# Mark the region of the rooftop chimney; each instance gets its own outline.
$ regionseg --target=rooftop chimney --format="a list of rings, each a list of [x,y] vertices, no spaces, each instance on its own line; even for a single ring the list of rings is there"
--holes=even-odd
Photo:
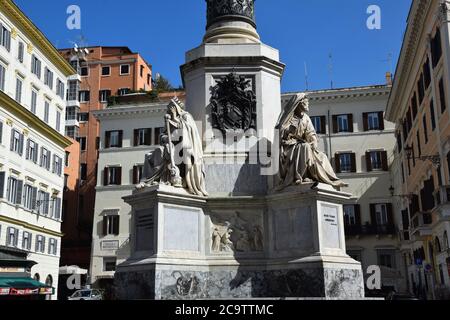
[[[390,72],[386,72],[386,84],[388,85],[392,85],[393,81],[392,73]]]

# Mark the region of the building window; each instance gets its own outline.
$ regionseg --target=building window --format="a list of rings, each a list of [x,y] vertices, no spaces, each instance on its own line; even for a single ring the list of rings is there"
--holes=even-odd
[[[326,134],[326,117],[324,116],[313,116],[315,117],[311,117],[311,120],[315,129],[317,134]]]
[[[79,142],[80,146],[80,150],[82,151],[86,151],[87,149],[87,138],[85,137],[78,137],[77,140]]]
[[[18,60],[22,63],[24,62],[24,44],[23,42],[19,42],[18,45],[18,57],[17,55]]]
[[[417,85],[418,89],[417,88],[418,92],[419,106],[422,104],[425,94],[425,85],[424,78],[423,74],[421,74]]]
[[[0,89],[1,91],[5,91],[5,87],[6,73],[6,69],[0,62]]]
[[[31,98],[30,111],[35,114],[36,114],[37,100],[37,92],[33,90],[32,90],[31,94]]]
[[[133,168],[133,184],[139,184],[141,180],[143,177],[143,172],[144,166],[142,165],[135,165]]]
[[[121,148],[122,146],[123,135],[123,131],[119,130],[121,131],[107,131],[105,134],[105,148]]]
[[[103,234],[104,236],[113,235],[119,235],[119,226],[120,216],[118,215],[107,215],[103,217]]]
[[[7,232],[7,246],[13,247],[17,247],[18,246],[19,236],[19,230],[15,228],[11,227],[8,227]]]
[[[85,90],[81,90],[80,92],[79,90],[79,99],[80,103],[85,103],[90,101],[90,91]]]
[[[144,77],[144,73],[145,69],[143,65],[141,65],[140,68],[140,76],[141,78]]]
[[[82,163],[80,166],[80,177],[81,181],[86,181],[87,179],[87,165],[86,163]]]
[[[70,101],[78,101],[79,95],[79,82],[77,81],[69,81],[68,84],[68,93],[67,100]]]
[[[436,128],[435,110],[434,105],[434,100],[430,100],[430,112],[431,118],[432,130],[434,131]]]
[[[431,84],[431,77],[430,62],[428,58],[427,59],[423,67],[424,80],[425,84],[425,90],[427,90]]]
[[[15,100],[19,103],[23,102],[22,101],[22,97],[23,81],[21,78],[20,78],[16,78],[16,85]]]
[[[111,67],[109,66],[103,66],[102,69],[102,76],[110,76],[111,72]]]
[[[37,143],[30,139],[29,138],[27,142],[26,159],[35,162],[33,163],[37,163],[38,157],[38,153],[39,147]]]
[[[121,185],[121,181],[122,169],[121,167],[106,167],[104,170],[104,184],[105,186],[114,185]]]
[[[12,129],[11,134],[11,145],[10,150],[22,156],[23,152],[24,136],[24,135],[14,129]]]
[[[23,233],[22,242],[22,249],[30,251],[31,250],[32,240],[32,234],[24,231]]]
[[[385,151],[370,151],[366,153],[366,158],[367,170],[368,172],[375,171],[388,171],[388,165],[387,152]]]
[[[53,158],[53,173],[57,174],[59,176],[63,175],[62,174],[62,158],[56,155],[54,155]]]
[[[349,132],[353,132],[353,117],[350,113],[346,115],[337,115],[333,116],[333,121],[334,133]]]
[[[355,205],[344,205],[344,217],[345,225],[350,226],[360,224],[359,220],[357,216],[356,207]]]
[[[433,68],[435,68],[441,59],[442,53],[441,34],[439,29],[437,29],[436,33],[432,40],[431,41],[431,46],[432,62]]]
[[[395,268],[395,251],[391,250],[379,250],[378,253],[378,265],[381,266],[389,268]]]
[[[61,113],[58,109],[56,112],[56,126],[55,130],[59,132],[61,129]]]
[[[65,167],[69,167],[70,153],[71,152],[66,151],[65,154]]]
[[[83,112],[78,114],[78,118],[80,122],[88,122],[89,120],[89,113],[87,112]]]
[[[50,194],[46,192],[42,191],[39,191],[38,193],[37,200],[37,204],[38,204],[37,208],[37,212],[41,215],[47,216],[49,214],[49,210]]]
[[[78,116],[79,112],[78,114],[79,108],[74,106],[73,106],[71,107],[67,107],[66,110],[66,121],[70,121],[77,120]]]
[[[375,221],[376,225],[381,226],[388,225],[390,222],[388,211],[388,205],[386,204],[376,204],[372,206],[375,213]]]
[[[20,205],[22,201],[23,181],[17,180],[16,178],[10,177],[8,180],[8,186],[7,191],[8,195],[8,201],[12,204]]]
[[[103,271],[106,272],[115,272],[116,270],[116,265],[117,263],[116,258],[104,258],[103,265]]]
[[[36,75],[40,80],[41,77],[41,61],[34,55],[32,55],[31,66],[31,72]]]
[[[65,94],[65,86],[63,82],[59,79],[57,79],[56,92],[59,97],[64,100]]]
[[[160,145],[161,141],[161,137],[165,129],[166,128],[160,127],[159,128],[155,128],[155,145]]]
[[[53,90],[53,72],[51,71],[46,67],[44,73],[44,84],[48,86],[49,88]]]
[[[338,153],[340,154],[336,154],[335,158],[336,170],[337,173],[345,173],[356,172],[356,155],[353,153]]]
[[[37,235],[36,238],[35,251],[38,253],[44,253],[45,251],[45,237],[40,235]]]
[[[131,88],[122,88],[118,90],[118,94],[119,96],[123,96],[129,94],[131,90],[129,89]]]
[[[450,247],[450,245],[447,231],[445,231],[443,237],[443,242],[444,250],[448,250]]]
[[[11,32],[4,26],[0,23],[0,45],[2,45],[8,51],[10,51],[11,41]]]
[[[49,241],[48,254],[53,255],[57,255],[57,240],[52,238],[50,238]]]
[[[439,92],[441,107],[441,113],[444,113],[446,109],[446,95],[444,85],[444,80],[442,77],[439,82]]]
[[[120,68],[120,75],[129,75],[130,73],[130,65],[126,64],[127,65],[121,65]]]
[[[53,198],[52,200],[52,204],[51,211],[53,219],[58,220],[58,222],[61,218],[61,211],[62,209],[61,204],[62,202],[60,198]]]
[[[147,76],[147,83],[150,87],[151,83],[151,76],[149,73]]]
[[[85,77],[89,76],[89,68],[86,66],[84,66],[80,68],[80,76]]]
[[[105,103],[107,103],[109,98],[110,98],[111,94],[111,90],[102,90],[99,92],[100,102]]]
[[[152,139],[151,138],[152,129],[150,128],[146,128],[148,129],[138,129],[134,130],[134,146],[150,146],[151,144]]]
[[[363,119],[364,131],[379,130],[384,130],[384,118],[383,120],[384,113],[382,112],[372,112],[370,113],[364,113],[363,115]]]
[[[50,103],[47,101],[45,101],[44,106],[44,122],[49,123],[49,115]]]
[[[50,164],[51,152],[45,148],[43,146],[41,149],[41,153],[40,166],[47,169],[48,170],[50,170]]]
[[[79,128],[76,126],[66,126],[65,133],[65,135],[73,139],[76,139],[78,137],[79,133]]]
[[[24,204],[23,204],[25,208],[31,211],[35,210],[37,197],[37,188],[33,187],[29,185],[25,185],[24,190]]]

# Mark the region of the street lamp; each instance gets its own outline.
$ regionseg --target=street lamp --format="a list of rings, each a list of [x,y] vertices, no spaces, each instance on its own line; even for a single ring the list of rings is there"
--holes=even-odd
[[[441,164],[441,162],[440,155],[425,156],[415,157],[413,155],[413,149],[411,146],[407,146],[406,145],[405,150],[408,160],[415,159],[413,160],[430,161],[435,167],[439,168]]]

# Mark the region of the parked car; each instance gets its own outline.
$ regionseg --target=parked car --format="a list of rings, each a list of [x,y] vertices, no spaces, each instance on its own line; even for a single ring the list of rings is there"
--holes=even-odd
[[[93,289],[85,289],[83,290],[79,290],[75,292],[69,297],[68,296],[68,300],[73,301],[92,300],[90,301],[99,300],[103,300],[103,298],[102,294],[99,290]]]

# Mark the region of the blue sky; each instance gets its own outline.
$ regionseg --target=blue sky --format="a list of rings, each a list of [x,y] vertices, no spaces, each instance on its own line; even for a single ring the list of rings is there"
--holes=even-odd
[[[384,83],[386,70],[394,69],[400,50],[411,0],[347,0],[343,1],[331,0],[256,0],[256,11],[258,30],[264,43],[280,50],[281,59],[287,65],[282,84],[282,92],[305,90],[305,62],[308,70],[309,90],[330,88],[332,79],[335,87],[359,86]],[[141,53],[147,61],[153,65],[153,70],[165,76],[176,86],[181,84],[179,67],[184,61],[184,53],[200,44],[205,30],[206,19],[205,15],[206,5],[204,0],[130,0],[126,1],[112,0],[41,0],[37,1],[23,0],[14,0],[20,7],[58,48],[69,48],[83,36],[87,45],[128,46],[131,50]],[[73,3],[81,8],[81,30],[68,30],[66,26],[67,15],[66,8]],[[369,16],[366,12],[369,5],[378,5],[381,9],[381,30],[370,30],[365,26]],[[332,56],[332,78],[330,74],[330,52]],[[392,54],[392,63],[388,62],[388,56]]]

